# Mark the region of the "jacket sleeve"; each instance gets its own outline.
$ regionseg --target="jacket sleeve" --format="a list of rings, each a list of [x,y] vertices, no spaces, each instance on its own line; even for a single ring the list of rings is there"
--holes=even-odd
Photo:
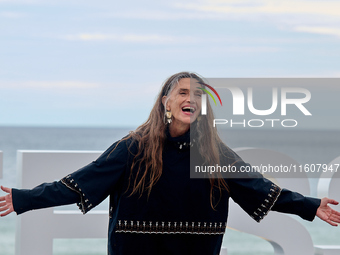
[[[295,214],[306,220],[313,221],[316,215],[316,212],[321,203],[321,199],[309,197],[304,196],[299,193],[291,191],[287,189],[282,189],[281,193],[276,202],[273,206],[271,210],[286,213]]]
[[[230,195],[235,202],[240,205],[242,209],[248,213],[255,221],[259,222],[267,215],[270,210],[286,213],[295,214],[306,220],[312,221],[314,218],[321,201],[320,199],[306,197],[296,192],[291,191],[287,189],[281,189],[278,185],[263,177],[262,174],[256,172],[244,173],[239,172],[227,180]],[[238,170],[243,166],[251,166],[243,161],[235,152],[231,152],[235,154],[230,158],[233,158],[233,163]]]
[[[80,202],[79,195],[69,189],[59,181],[59,182],[48,183],[44,183],[32,189],[12,189],[12,197],[14,210],[18,215],[30,210],[32,210],[50,207],[71,204]]]
[[[320,204],[321,200],[316,198],[306,197],[296,192],[291,191],[287,189],[282,189],[278,186],[267,179],[262,177],[257,177],[253,178],[248,178],[232,179],[228,180],[228,184],[231,196],[234,201],[240,205],[242,209],[248,213],[253,219],[259,222],[267,215],[270,210],[297,215],[306,220],[311,221],[315,218],[316,212]]]
[[[256,221],[259,222],[265,217],[272,208],[278,199],[281,192],[281,188],[269,180],[258,175],[251,174],[247,177],[239,178],[232,178],[228,179],[227,183],[229,190],[230,195],[233,200],[249,215]]]
[[[100,203],[109,195],[115,192],[119,192],[121,188],[121,181],[125,174],[132,156],[129,145],[132,141],[128,140],[121,140],[112,145],[96,160],[61,179],[59,182],[47,183],[42,184],[31,190],[23,190],[14,189],[12,190],[14,210],[19,214],[29,210],[76,203],[80,209],[84,214]]]

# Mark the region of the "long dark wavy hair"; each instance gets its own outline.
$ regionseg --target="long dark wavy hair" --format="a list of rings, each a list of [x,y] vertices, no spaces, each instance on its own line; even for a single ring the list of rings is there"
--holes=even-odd
[[[132,162],[128,189],[132,184],[132,191],[130,195],[138,193],[141,195],[146,190],[149,196],[152,188],[160,178],[162,174],[163,164],[162,157],[164,144],[166,137],[166,130],[167,126],[164,122],[164,117],[166,109],[162,102],[163,95],[169,97],[172,91],[181,79],[186,78],[196,79],[198,83],[204,83],[204,80],[197,74],[189,72],[181,72],[173,75],[165,81],[147,120],[134,131],[130,132],[130,134],[122,140],[126,140],[131,138],[138,143],[138,149]],[[200,155],[203,157],[205,163],[213,165],[220,163],[220,145],[223,143],[218,135],[217,130],[212,125],[214,117],[212,109],[208,101],[207,103],[207,114],[200,116],[199,125],[195,126],[198,139],[197,143]],[[210,195],[210,202],[213,210],[220,199],[216,202],[214,198],[214,188],[218,188],[220,195],[223,189],[228,191],[228,187],[224,179],[217,176],[210,177],[211,186]],[[134,168],[137,167],[137,172],[133,173]]]

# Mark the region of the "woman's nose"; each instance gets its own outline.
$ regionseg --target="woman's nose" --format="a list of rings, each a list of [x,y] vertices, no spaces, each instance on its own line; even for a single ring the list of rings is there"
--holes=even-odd
[[[195,96],[190,94],[187,100],[189,102],[195,102],[196,98],[195,100]]]

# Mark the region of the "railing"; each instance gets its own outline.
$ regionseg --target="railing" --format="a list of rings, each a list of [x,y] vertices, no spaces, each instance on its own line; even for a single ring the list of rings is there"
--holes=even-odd
[[[108,211],[93,211],[84,217],[80,212],[68,211],[59,211],[49,208],[26,213],[18,217],[16,236],[16,255],[33,255],[40,254],[53,255],[53,239],[58,238],[107,238]],[[314,246],[308,231],[296,220],[286,215],[274,212],[269,213],[259,224],[252,219],[235,204],[231,200],[230,207],[230,213],[228,221],[228,227],[263,238],[272,244],[275,254],[296,255],[314,255]],[[101,152],[95,151],[18,151],[18,187],[25,188],[31,188],[43,182],[58,180],[77,169],[87,164],[99,156]],[[258,159],[261,158],[261,163],[267,163],[262,160],[268,158],[272,164],[278,163],[283,160],[293,163],[297,163],[292,159],[280,153],[266,150],[249,148],[236,151],[247,162],[256,165]],[[299,192],[305,195],[309,195],[309,183],[307,178],[283,179],[275,180],[282,186]],[[339,199],[340,191],[339,178],[333,178],[329,185],[330,197]],[[335,249],[339,253],[340,247],[317,247],[317,254],[330,254]],[[222,249],[221,255],[227,255],[226,249]]]

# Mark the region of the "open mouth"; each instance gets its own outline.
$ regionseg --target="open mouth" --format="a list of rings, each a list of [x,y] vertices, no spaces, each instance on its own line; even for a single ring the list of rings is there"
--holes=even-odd
[[[190,107],[186,106],[182,108],[182,111],[185,112],[189,113],[193,113],[197,110],[193,107]]]

